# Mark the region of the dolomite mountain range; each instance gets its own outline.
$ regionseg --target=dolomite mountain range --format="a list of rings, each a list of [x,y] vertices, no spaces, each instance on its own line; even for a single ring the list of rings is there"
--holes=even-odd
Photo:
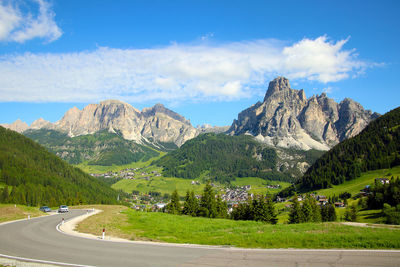
[[[241,112],[230,127],[213,127],[206,125],[196,128],[192,126],[189,120],[159,104],[139,111],[129,104],[116,100],[109,100],[103,101],[98,104],[90,104],[81,110],[75,107],[67,111],[61,120],[53,123],[40,119],[35,121],[29,126],[24,122],[18,120],[11,124],[2,124],[0,125],[21,133],[27,130],[50,129],[66,133],[71,137],[95,133],[104,130],[111,132],[119,132],[125,139],[134,141],[138,143],[149,142],[172,142],[179,146],[203,132],[225,132],[231,135],[249,134],[254,136],[258,140],[271,146],[286,148],[327,150],[339,142],[357,134],[372,120],[380,115],[364,109],[359,103],[347,98],[338,104],[324,94],[307,99],[303,90],[297,90],[290,87],[289,80],[283,77],[279,77],[270,82],[263,102],[259,102]]]

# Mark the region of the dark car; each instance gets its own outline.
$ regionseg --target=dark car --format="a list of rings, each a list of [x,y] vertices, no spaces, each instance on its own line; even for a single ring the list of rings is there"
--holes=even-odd
[[[42,208],[41,206],[39,210],[45,212],[51,212],[51,209],[47,206],[42,206]]]

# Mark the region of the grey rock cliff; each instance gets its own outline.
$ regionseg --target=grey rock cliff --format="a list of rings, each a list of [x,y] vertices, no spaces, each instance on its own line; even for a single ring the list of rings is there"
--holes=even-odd
[[[28,124],[27,124],[19,119],[16,120],[16,121],[10,124],[0,124],[0,126],[4,126],[3,127],[20,133],[28,129],[29,128]]]
[[[380,115],[365,110],[361,105],[350,99],[345,99],[339,104],[332,99],[328,98],[325,93],[307,99],[303,90],[296,90],[291,88],[289,80],[283,77],[279,77],[270,82],[263,103],[259,102],[247,109],[241,112],[228,131],[230,135],[249,134],[254,136],[259,140],[273,146],[287,148],[295,148],[305,150],[313,149],[323,150],[327,150],[339,142],[347,138],[354,136],[367,126],[369,122]]]
[[[81,110],[75,107],[72,108],[66,112],[62,119],[52,124],[42,119],[36,120],[30,127],[25,123],[18,120],[12,124],[3,126],[19,132],[23,132],[29,129],[39,129],[43,128],[56,130],[67,133],[71,137],[82,135],[91,134],[104,130],[121,134],[124,139],[132,140],[138,143],[150,142],[153,143],[161,142],[174,143],[180,147],[184,142],[197,136],[200,132],[191,125],[189,121],[182,116],[166,108],[162,105],[158,104],[151,108],[146,108],[141,112],[129,104],[116,100],[107,100],[96,104],[89,104]]]

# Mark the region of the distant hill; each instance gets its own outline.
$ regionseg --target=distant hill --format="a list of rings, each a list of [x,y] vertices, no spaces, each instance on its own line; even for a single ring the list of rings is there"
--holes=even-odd
[[[132,162],[142,161],[146,161],[151,158],[159,155],[159,152],[146,146],[138,144],[133,141],[127,140],[117,133],[111,133],[105,130],[92,134],[70,137],[65,133],[53,130],[45,129],[40,129],[36,130],[26,130],[23,134],[46,147],[51,152],[63,159],[72,164],[78,164],[87,161],[89,165],[99,165],[103,166],[120,165],[128,164]]]
[[[0,201],[28,205],[43,205],[56,206],[62,204],[70,205],[83,203],[116,203],[117,193],[104,183],[78,169],[71,166],[67,163],[46,150],[45,148],[24,136],[11,130],[0,127],[0,183],[5,187],[0,194]]]
[[[230,136],[223,134],[206,133],[190,140],[178,149],[169,153],[153,164],[164,167],[164,175],[192,179],[205,175],[217,181],[224,182],[228,182],[238,177],[258,177],[270,180],[281,180],[290,181],[294,179],[290,171],[297,168],[296,162],[282,164],[282,160],[278,155],[277,150],[258,142],[251,136],[244,135],[238,136]],[[306,158],[312,163],[321,154],[317,151],[292,151],[292,156],[296,153],[304,153],[301,155],[296,155],[300,162]],[[288,169],[280,170],[279,166],[288,166]]]
[[[370,123],[359,135],[341,142],[320,158],[311,166],[300,180],[293,186],[280,193],[283,195],[288,195],[295,191],[307,191],[326,188],[343,183],[345,181],[355,179],[360,176],[361,172],[379,169],[384,169],[400,165],[400,107],[389,112]]]

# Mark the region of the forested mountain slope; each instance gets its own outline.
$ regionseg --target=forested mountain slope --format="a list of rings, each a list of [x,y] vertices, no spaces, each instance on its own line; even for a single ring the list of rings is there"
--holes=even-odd
[[[13,131],[0,127],[0,182],[4,187],[0,195],[1,202],[34,205],[44,205],[55,206],[60,204],[101,203],[116,203],[117,193],[104,183],[86,174],[82,171],[73,167],[48,151],[43,147],[26,137]]]
[[[124,139],[119,133],[111,133],[105,130],[92,134],[70,137],[65,133],[48,129],[39,129],[37,130],[27,130],[22,134],[36,141],[47,148],[51,152],[72,164],[77,164],[88,161],[89,165],[100,165],[105,166],[118,165],[122,165],[141,160],[145,161],[160,154],[158,152],[144,145],[138,144],[133,141]]]
[[[276,149],[256,141],[252,136],[245,135],[237,136],[231,136],[220,134],[207,133],[190,140],[178,149],[169,153],[155,163],[153,163],[164,167],[164,175],[190,179],[194,179],[205,174],[217,181],[230,181],[238,177],[258,177],[271,180],[284,180],[289,181],[293,179],[289,171],[283,172],[278,170],[280,159]],[[306,153],[308,152],[300,151]]]
[[[355,179],[363,172],[371,170],[387,168],[400,165],[400,107],[389,112],[373,121],[358,135],[340,143],[326,153],[313,164],[295,186],[287,189],[281,194],[287,194],[295,189],[298,191],[307,191],[324,188],[343,183],[344,181]]]

